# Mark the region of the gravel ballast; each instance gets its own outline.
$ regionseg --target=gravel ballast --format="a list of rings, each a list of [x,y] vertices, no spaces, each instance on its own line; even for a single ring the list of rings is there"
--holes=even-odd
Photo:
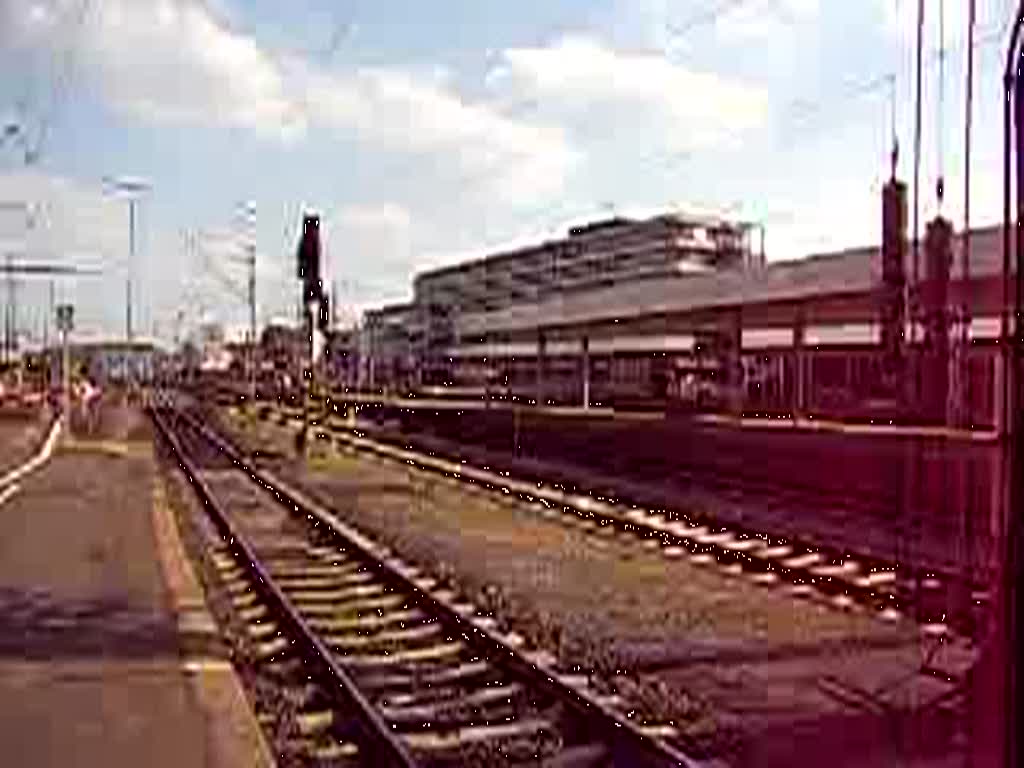
[[[469,594],[477,594],[532,641],[568,659],[610,675],[620,671],[622,686],[699,740],[727,753],[739,764],[814,764],[805,744],[787,752],[795,728],[807,728],[834,766],[875,764],[867,753],[881,747],[887,756],[906,747],[906,735],[898,728],[879,731],[878,717],[849,706],[822,682],[837,677],[845,687],[875,691],[919,668],[922,651],[916,627],[906,620],[890,623],[858,610],[838,610],[813,599],[793,597],[780,588],[763,586],[686,557],[672,558],[628,535],[590,531],[558,514],[548,516],[522,500],[364,454],[342,453],[318,441],[308,465],[290,459],[295,429],[245,418],[233,410],[220,419],[221,426],[248,450],[264,450],[264,463],[335,510],[342,517],[433,572],[451,575]],[[880,733],[893,743],[879,745]]]

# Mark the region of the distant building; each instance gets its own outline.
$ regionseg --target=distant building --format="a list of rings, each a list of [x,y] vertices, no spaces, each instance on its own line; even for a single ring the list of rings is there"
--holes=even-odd
[[[280,380],[286,377],[297,377],[305,357],[308,344],[303,330],[297,326],[281,323],[274,323],[265,327],[260,338],[259,351],[260,366],[263,373],[260,378],[272,377]]]
[[[207,323],[199,328],[199,344],[201,355],[200,369],[204,371],[212,371],[225,372],[230,369],[233,357],[227,347],[225,334],[223,326],[215,323]]]
[[[324,353],[323,366],[327,375],[334,384],[346,387],[356,387],[359,368],[358,331],[354,328],[335,329],[328,330]]]
[[[411,304],[396,304],[366,312],[358,336],[359,376],[360,386],[373,390],[382,388],[399,390],[415,384],[417,369],[414,351],[412,329],[417,308]]]
[[[69,356],[73,372],[83,373],[98,384],[129,383],[149,384],[153,381],[165,354],[151,341],[140,340],[129,342],[121,340],[83,342],[69,345]],[[52,382],[59,383],[61,379],[62,352],[60,348],[50,348],[45,352],[52,374]]]
[[[474,341],[460,334],[461,317],[507,310],[511,307],[550,301],[601,288],[622,285],[640,280],[664,279],[736,269],[751,269],[763,266],[763,253],[752,246],[753,225],[717,218],[668,213],[643,219],[617,217],[570,228],[565,237],[422,273],[413,280],[413,303],[366,313],[366,323],[378,338],[372,347],[379,356],[364,360],[365,369],[374,371],[378,387],[384,376],[404,366],[413,368],[415,383],[443,384],[452,380],[452,351],[461,344]]]
[[[642,220],[613,219],[570,229],[567,237],[417,275],[412,303],[367,313],[362,367],[373,390],[440,384],[532,402],[568,404],[650,404],[669,401],[737,414],[897,420],[936,424],[953,423],[1002,429],[1010,415],[1003,395],[1002,318],[1012,311],[1003,301],[1001,227],[972,229],[969,279],[959,272],[963,234],[944,235],[950,224],[932,221],[920,252],[919,306],[905,306],[905,294],[893,280],[893,263],[910,273],[906,223],[892,227],[887,263],[878,245],[764,264],[761,249],[752,247],[750,226],[666,215]]]

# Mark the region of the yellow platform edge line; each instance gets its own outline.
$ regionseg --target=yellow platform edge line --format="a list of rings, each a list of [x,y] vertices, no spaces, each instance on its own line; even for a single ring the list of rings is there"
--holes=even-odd
[[[216,766],[274,768],[276,762],[232,664],[227,659],[187,656],[181,660],[181,667],[197,703],[206,715],[210,737],[217,759],[213,760]],[[179,628],[188,627],[216,631],[216,625],[207,607],[204,593],[183,545],[175,516],[168,501],[164,479],[154,470],[151,507],[153,527],[160,567]]]

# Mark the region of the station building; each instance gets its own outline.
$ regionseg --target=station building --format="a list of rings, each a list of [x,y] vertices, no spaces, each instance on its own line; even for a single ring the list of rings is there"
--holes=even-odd
[[[658,280],[680,275],[703,274],[729,268],[749,268],[763,263],[763,252],[752,248],[754,226],[711,217],[666,214],[638,220],[619,217],[570,228],[565,236],[417,275],[413,282],[413,301],[366,312],[363,325],[364,381],[372,387],[402,381],[408,385],[450,385],[467,376],[453,365],[453,352],[463,341],[463,320],[472,316],[550,300],[638,280]]]
[[[136,339],[130,342],[123,340],[99,340],[75,342],[69,345],[69,359],[72,371],[86,375],[93,381],[103,385],[124,384],[147,384],[153,381],[156,372],[167,356],[153,340]],[[61,382],[62,348],[55,346],[44,351],[43,356],[51,373],[51,381],[55,384]]]
[[[960,272],[962,239],[947,226],[934,228],[946,237],[942,247],[921,243],[915,269],[913,250],[901,234],[897,246],[858,248],[768,264],[753,245],[750,225],[666,215],[640,221],[616,219],[572,229],[564,239],[418,275],[411,304],[382,310],[366,321],[386,343],[368,343],[364,357],[370,366],[377,358],[376,385],[390,378],[398,389],[453,387],[540,403],[588,406],[684,403],[696,407],[768,416],[813,415],[842,418],[905,417],[906,402],[930,404],[912,420],[987,428],[1000,423],[1000,310],[1003,303],[1001,228],[972,230],[970,279]],[[891,225],[905,233],[905,192],[901,220]]]

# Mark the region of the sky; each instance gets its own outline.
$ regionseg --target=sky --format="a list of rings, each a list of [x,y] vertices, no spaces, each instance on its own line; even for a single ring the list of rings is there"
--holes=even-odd
[[[715,211],[763,223],[770,262],[880,240],[880,186],[888,176],[893,123],[900,145],[899,176],[913,182],[915,13],[914,0],[525,0],[521,2],[364,0],[0,0],[0,123],[21,126],[0,140],[0,249],[24,259],[93,266],[99,273],[58,281],[55,295],[76,307],[76,333],[97,338],[124,334],[125,280],[132,277],[136,333],[169,341],[211,321],[235,330],[245,324],[243,243],[254,238],[259,322],[292,315],[298,292],[293,258],[303,210],[321,214],[327,272],[342,319],[354,319],[367,307],[409,299],[414,272],[564,232],[571,221],[672,209]],[[967,0],[926,0],[920,207],[922,222],[936,214],[935,179],[945,177],[944,214],[961,226],[964,188],[964,100]],[[977,0],[974,127],[971,170],[972,222],[995,223],[1001,209],[1001,71],[1013,0]],[[19,280],[19,325],[38,340],[47,310],[47,281]],[[128,200],[110,179],[140,179],[136,254],[128,255]]]

